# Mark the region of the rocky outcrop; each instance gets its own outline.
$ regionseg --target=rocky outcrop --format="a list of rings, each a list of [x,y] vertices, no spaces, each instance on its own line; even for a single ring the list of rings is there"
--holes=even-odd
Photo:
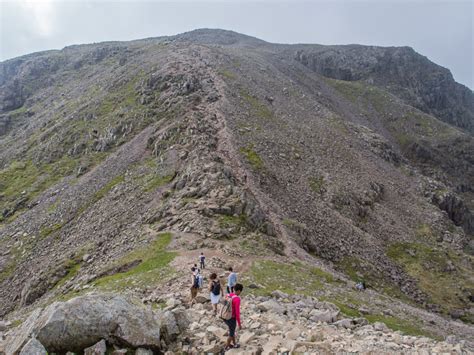
[[[160,349],[160,337],[161,315],[143,307],[135,300],[113,295],[96,294],[78,297],[66,302],[56,302],[42,310],[35,311],[13,335],[7,343],[6,354],[17,354],[33,336],[41,343],[48,352],[63,352],[72,351],[77,352],[94,345],[102,339],[106,339],[108,343],[136,348],[141,347],[156,350]]]
[[[362,80],[382,88],[402,98],[409,104],[423,111],[433,115],[448,123],[474,133],[474,94],[466,87],[455,82],[449,70],[433,63],[427,58],[417,53],[411,47],[383,47],[352,45],[308,48],[306,47],[296,50],[295,59],[320,74],[330,78],[349,81]]]
[[[474,215],[465,204],[463,200],[459,196],[452,192],[448,191],[437,190],[432,195],[432,202],[436,205],[442,210],[446,212],[451,220],[458,226],[462,226],[465,231],[469,234],[474,235]]]

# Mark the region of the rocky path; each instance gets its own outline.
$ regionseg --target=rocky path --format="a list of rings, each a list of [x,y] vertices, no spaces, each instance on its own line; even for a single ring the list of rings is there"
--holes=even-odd
[[[458,341],[453,335],[441,342],[424,337],[415,337],[392,331],[383,323],[378,322],[371,324],[364,318],[346,318],[333,303],[319,301],[313,297],[298,295],[288,295],[279,291],[272,292],[271,296],[255,296],[249,293],[249,288],[245,288],[242,297],[242,330],[237,332],[237,339],[242,347],[226,352],[230,354],[319,353],[356,353],[367,354],[396,353],[417,354],[440,353],[467,353],[471,350],[465,341]],[[164,312],[185,313],[190,324],[185,331],[176,335],[168,350],[168,354],[183,352],[192,354],[203,353],[222,353],[227,335],[227,327],[219,317],[214,315],[209,301],[207,276],[214,271],[225,281],[225,268],[233,263],[241,279],[248,270],[252,260],[245,258],[238,259],[230,257],[220,250],[202,250],[207,257],[207,266],[203,273],[205,280],[203,288],[196,298],[198,304],[190,305],[188,268],[199,253],[195,251],[187,251],[182,253],[173,261],[181,276],[171,282],[166,292],[156,291],[144,301],[164,304]]]

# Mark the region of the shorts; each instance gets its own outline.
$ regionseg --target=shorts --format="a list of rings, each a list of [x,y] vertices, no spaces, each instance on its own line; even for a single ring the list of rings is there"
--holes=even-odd
[[[224,320],[227,325],[229,329],[229,337],[235,337],[235,332],[237,324],[236,318],[232,318],[228,320]]]

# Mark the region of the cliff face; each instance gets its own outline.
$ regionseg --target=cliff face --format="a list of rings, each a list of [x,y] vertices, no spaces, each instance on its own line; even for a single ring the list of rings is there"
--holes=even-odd
[[[331,46],[314,49],[309,46],[300,48],[296,51],[295,59],[316,72],[330,78],[348,81],[363,81],[381,88],[403,99],[406,103],[451,124],[474,134],[474,94],[466,87],[454,81],[453,77],[447,69],[435,64],[409,47],[391,47],[385,48],[354,45],[348,46]]]
[[[410,298],[427,309],[472,322],[472,252],[474,157],[472,94],[451,79],[450,73],[407,48],[381,48],[357,46],[275,45],[227,31],[201,30],[181,35],[127,42],[74,46],[58,51],[39,53],[0,63],[0,286],[1,315],[102,286],[118,291],[145,292],[151,271],[156,285],[167,283],[172,271],[163,274],[158,261],[148,262],[146,248],[153,250],[157,232],[170,232],[175,250],[207,248],[243,258],[299,259],[310,265],[324,265],[332,273],[354,280],[364,279],[375,290],[402,299]],[[107,284],[109,277],[133,277],[130,284],[117,280]]]

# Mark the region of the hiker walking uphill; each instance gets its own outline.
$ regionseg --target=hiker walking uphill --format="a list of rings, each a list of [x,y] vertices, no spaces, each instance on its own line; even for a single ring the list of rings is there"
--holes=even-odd
[[[200,271],[197,267],[192,267],[191,269],[192,273],[191,278],[191,289],[190,287],[191,295],[191,300],[190,305],[194,304],[197,294],[202,285],[202,276],[200,275]]]
[[[205,257],[202,251],[201,254],[199,257],[200,263],[200,267],[201,269],[205,269]]]
[[[235,293],[231,293],[226,296],[226,300],[221,310],[221,317],[227,325],[229,329],[229,333],[224,351],[229,350],[233,348],[239,348],[240,346],[236,341],[235,332],[238,324],[239,330],[241,330],[240,306],[241,302],[240,295],[243,290],[243,286],[240,284],[236,284],[234,287]]]
[[[229,272],[227,284],[227,293],[231,293],[234,292],[234,288],[237,283],[237,275],[233,270],[230,266],[228,270]]]
[[[224,294],[223,289],[219,280],[216,273],[212,273],[210,276],[211,281],[209,285],[210,298],[213,309],[214,310],[213,315],[216,316],[217,314],[217,305],[218,305],[220,301],[220,297],[225,295]]]

